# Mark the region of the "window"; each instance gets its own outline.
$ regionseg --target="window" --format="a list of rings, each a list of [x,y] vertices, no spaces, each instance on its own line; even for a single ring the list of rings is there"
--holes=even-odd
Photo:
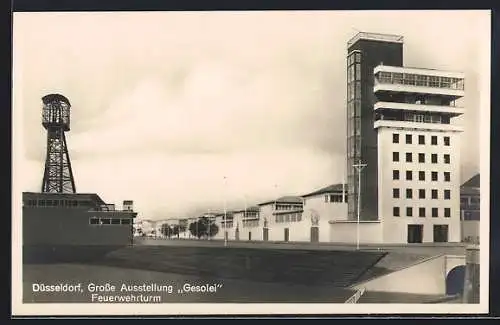
[[[419,153],[418,155],[419,163],[425,163],[425,154],[423,153]]]
[[[450,218],[451,216],[451,209],[449,208],[444,208],[444,217],[446,218]]]
[[[412,207],[407,207],[406,210],[406,216],[408,217],[412,217],[413,215],[412,211],[413,213]]]
[[[399,134],[395,133],[392,134],[393,143],[399,143]]]
[[[400,192],[399,188],[393,188],[393,198],[399,198],[400,196]]]
[[[100,220],[100,224],[104,224],[107,225],[111,224],[111,219],[109,218],[101,218]]]
[[[450,164],[450,155],[448,154],[444,154],[444,163],[446,164]]]
[[[432,208],[432,216],[433,218],[437,218],[438,216],[438,208]]]
[[[393,180],[399,180],[400,176],[399,175],[399,170],[393,170]]]
[[[419,199],[425,199],[425,189],[419,189]]]
[[[450,182],[450,172],[444,172],[444,181],[446,182]]]
[[[431,136],[431,145],[437,145],[437,136]]]
[[[358,81],[356,81],[355,84],[355,97],[356,99],[360,99],[361,97],[361,83]]]
[[[393,162],[399,162],[399,152],[393,152]]]
[[[434,171],[431,172],[431,177],[432,181],[438,181],[438,172]]]
[[[444,190],[444,199],[446,200],[450,200],[451,195],[451,191],[449,190]]]
[[[450,146],[450,138],[449,136],[445,136],[444,139],[444,145],[446,146]]]
[[[412,142],[412,136],[411,134],[407,134],[406,137],[406,144],[411,144]]]
[[[431,189],[432,199],[438,199],[438,190],[436,189],[432,189],[432,191]]]
[[[412,153],[410,152],[408,153],[407,151],[406,156],[406,162],[412,162]]]
[[[329,198],[328,194],[327,196],[326,194],[324,197],[324,202],[327,203]]]
[[[412,180],[412,171],[406,171],[406,180]]]
[[[437,162],[437,154],[431,154],[431,163],[436,164]]]
[[[425,207],[420,207],[419,210],[419,217],[425,217]]]
[[[115,224],[113,225],[119,224],[121,223],[121,219],[117,218],[113,218],[112,220],[111,218],[111,224]]]
[[[400,216],[400,208],[398,207],[393,207],[393,216],[398,217]]]
[[[99,218],[93,217],[91,217],[89,221],[90,224],[93,225],[98,225],[99,223]]]
[[[406,198],[408,199],[412,199],[412,189],[406,189]]]
[[[359,64],[357,64],[355,65],[356,69],[356,80],[360,80],[361,78],[361,65]]]
[[[355,52],[355,62],[361,62],[361,53],[357,52]]]
[[[425,171],[419,171],[419,180],[421,181],[425,181]]]
[[[419,134],[418,139],[420,145],[424,145],[425,143],[425,137],[424,135],[420,135]]]

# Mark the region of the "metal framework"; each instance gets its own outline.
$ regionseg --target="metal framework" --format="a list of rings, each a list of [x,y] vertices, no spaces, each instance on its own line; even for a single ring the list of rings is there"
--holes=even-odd
[[[70,104],[67,98],[58,94],[50,94],[42,98],[43,104],[43,119],[42,124],[47,131],[47,138],[46,159],[42,187],[42,192],[47,193],[75,193],[76,191],[65,135],[65,131],[70,131]]]

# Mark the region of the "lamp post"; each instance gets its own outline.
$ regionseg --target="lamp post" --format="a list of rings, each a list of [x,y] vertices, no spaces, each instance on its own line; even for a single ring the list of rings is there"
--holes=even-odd
[[[358,173],[358,189],[357,210],[357,230],[356,249],[359,250],[359,245],[360,237],[359,233],[360,219],[360,202],[361,182],[361,173],[363,169],[367,166],[367,164],[363,164],[359,161],[358,164],[354,164],[353,167],[357,169]]]
[[[226,176],[224,176],[224,246],[227,246],[227,222],[226,224],[227,218],[226,199]]]

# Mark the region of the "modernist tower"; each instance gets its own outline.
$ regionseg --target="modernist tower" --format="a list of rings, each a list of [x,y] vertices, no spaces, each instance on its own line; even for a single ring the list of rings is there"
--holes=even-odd
[[[43,105],[42,124],[47,131],[47,146],[45,167],[41,192],[62,193],[75,193],[75,185],[65,136],[65,132],[70,130],[70,104],[67,98],[59,94],[49,94],[42,98]]]
[[[429,69],[403,67],[403,40],[401,36],[360,33],[349,42],[348,63],[348,178],[350,201],[349,218],[355,218],[357,197],[357,172],[351,165],[360,162],[367,164],[361,182],[361,199],[360,220],[379,220],[383,222],[383,237],[385,242],[407,243],[460,241],[460,205],[459,156],[461,127],[451,124],[452,119],[465,111],[456,103],[464,94],[464,75],[459,72],[441,71]]]
[[[352,220],[357,218],[358,194],[358,174],[353,165],[359,162],[367,164],[361,175],[361,187],[360,220],[378,220],[378,198],[377,194],[378,186],[377,134],[373,126],[373,108],[375,101],[373,90],[374,82],[373,69],[381,63],[393,66],[403,66],[403,37],[399,36],[367,33],[359,33],[348,42],[347,57],[347,180],[349,197],[348,198],[348,218]]]

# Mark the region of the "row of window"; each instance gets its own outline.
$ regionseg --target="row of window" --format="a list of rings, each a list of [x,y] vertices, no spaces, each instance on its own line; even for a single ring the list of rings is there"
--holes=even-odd
[[[222,228],[233,228],[233,222],[231,221],[229,221],[225,223],[223,221],[221,224]]]
[[[451,199],[451,191],[447,189],[443,191],[443,197],[446,201]],[[425,199],[426,197],[426,190],[424,189],[418,189],[418,198],[421,199]],[[409,188],[407,188],[405,192],[406,192],[406,198],[409,199],[413,199],[413,189]],[[401,197],[400,190],[399,188],[393,188],[393,198],[399,198]],[[436,189],[431,189],[431,198],[434,199],[438,199],[438,190]]]
[[[69,208],[87,206],[91,205],[92,201],[72,200],[67,200],[46,199],[42,200],[26,200],[25,203],[27,206],[34,207],[62,207]]]
[[[328,194],[324,196],[324,202],[327,203],[335,203],[342,202],[342,194]],[[345,201],[346,203],[347,201],[347,196],[344,197]]]
[[[242,221],[242,226],[245,228],[258,227],[259,225],[259,220],[251,220],[249,221]]]
[[[128,225],[132,224],[132,219],[130,218],[107,218],[91,217],[88,222],[92,225]]]
[[[396,133],[392,133],[392,142],[395,143],[399,143],[400,141],[400,134]],[[413,135],[411,134],[406,134],[405,137],[405,143],[408,144],[412,144],[413,140]],[[425,139],[425,135],[418,135],[418,144],[421,145],[425,145],[426,143]],[[446,146],[450,146],[450,137],[448,136],[443,136],[443,145]],[[434,135],[432,136],[431,137],[431,145],[438,145],[438,136]]]
[[[257,211],[245,211],[243,215],[243,218],[258,218],[259,215]]]
[[[302,208],[302,206],[301,204],[289,205],[278,204],[275,206],[275,210],[280,211],[285,211],[296,210]]]
[[[413,153],[409,152],[405,153],[406,162],[413,162]],[[395,162],[399,162],[400,160],[400,153],[398,152],[393,152],[393,156],[392,161]],[[431,163],[436,164],[438,163],[438,154],[434,153],[435,154],[430,154],[431,156]],[[443,154],[443,163],[448,164],[450,164],[450,154]],[[423,153],[419,153],[418,155],[418,159],[419,163],[425,163],[425,154]]]
[[[419,207],[418,210],[418,217],[426,217],[427,215],[427,209],[424,207]],[[435,218],[439,217],[439,209],[435,207],[431,209],[431,215],[434,219]],[[413,211],[413,207],[406,207],[405,211],[407,217],[412,217],[414,216]],[[393,207],[393,216],[398,217],[402,216],[401,215],[400,207]],[[449,208],[444,208],[444,217],[447,218],[451,217],[451,209]]]
[[[302,219],[302,213],[293,213],[291,214],[286,214],[276,215],[275,218],[275,222],[277,223],[281,223],[286,222],[284,223],[293,222],[300,222]]]
[[[413,153],[411,152],[406,152],[405,155],[405,161],[408,162],[413,162]],[[418,153],[418,162],[421,163],[425,163],[426,161],[425,157],[425,153]],[[431,159],[431,163],[436,164],[438,163],[438,154],[429,154]],[[394,162],[398,162],[400,161],[400,157],[399,152],[393,152],[393,160]],[[443,158],[443,162],[447,164],[451,163],[450,162],[450,155],[448,154],[444,154]]]
[[[464,90],[464,83],[463,79],[446,77],[435,76],[431,76],[415,74],[404,73],[388,72],[379,72],[377,80],[381,83],[399,84],[420,86],[425,87],[433,87],[453,89]]]
[[[426,179],[426,172],[424,171],[418,171],[418,180],[421,181],[425,181]],[[450,182],[451,177],[451,173],[449,172],[443,172],[443,180],[446,182]],[[409,170],[407,170],[405,174],[406,178],[406,180],[413,180],[413,171]],[[400,180],[400,171],[398,170],[393,170],[393,180]],[[431,171],[431,181],[438,181],[438,172],[436,171]]]

